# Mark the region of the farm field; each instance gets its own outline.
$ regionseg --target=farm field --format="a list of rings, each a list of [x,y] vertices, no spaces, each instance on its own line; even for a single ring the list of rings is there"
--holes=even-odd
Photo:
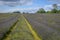
[[[60,0],[0,0],[0,40],[60,40]]]
[[[27,20],[29,21],[32,26],[33,29],[37,32],[40,37],[42,37],[42,40],[60,40],[60,14],[26,14],[24,15]]]
[[[14,14],[0,14],[1,15],[0,18],[0,39],[3,38],[5,33],[10,30],[11,31],[9,34],[7,34],[5,38],[1,40],[60,40],[60,14],[20,14],[14,13],[16,14],[12,13]],[[34,33],[35,31],[35,35]],[[12,29],[10,29],[10,28],[11,28]]]
[[[0,40],[3,36],[11,27],[17,20],[18,16],[18,14],[0,14]]]

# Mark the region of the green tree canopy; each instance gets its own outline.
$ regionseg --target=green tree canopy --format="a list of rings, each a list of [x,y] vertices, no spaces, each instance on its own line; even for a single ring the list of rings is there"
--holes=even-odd
[[[42,8],[41,8],[36,12],[39,13],[45,13],[45,10]]]
[[[53,4],[52,7],[53,5],[53,10],[52,8],[51,13],[58,13],[58,8],[57,4]]]
[[[51,13],[58,13],[58,10],[57,9],[53,9],[52,8]]]
[[[20,11],[15,11],[12,13],[20,13]]]
[[[54,7],[52,8],[57,10],[57,6],[58,8],[57,4],[53,4],[52,6]]]

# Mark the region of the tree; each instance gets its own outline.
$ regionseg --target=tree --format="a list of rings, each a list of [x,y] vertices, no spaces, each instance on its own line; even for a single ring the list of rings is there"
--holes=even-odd
[[[47,11],[46,13],[51,13],[51,11]]]
[[[45,13],[45,10],[42,8],[38,10],[37,13]]]
[[[58,10],[58,13],[60,13],[60,10]]]
[[[57,4],[53,4],[52,7],[53,5],[53,10],[52,8],[51,13],[58,13],[58,9],[57,6],[58,8]]]
[[[53,9],[56,9],[57,11],[57,6],[58,8],[57,4],[53,4]]]
[[[58,13],[58,10],[56,9],[52,9],[51,12],[54,13]]]
[[[20,11],[15,11],[12,13],[20,13]]]

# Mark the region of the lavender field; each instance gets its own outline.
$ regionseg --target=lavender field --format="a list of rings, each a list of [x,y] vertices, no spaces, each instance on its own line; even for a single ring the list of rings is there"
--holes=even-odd
[[[6,31],[7,33],[12,26],[18,19],[18,14],[0,14],[0,40],[6,33]]]
[[[32,31],[35,31],[40,39],[42,39],[42,40],[60,40],[60,14],[17,14],[17,13],[13,13],[13,14],[0,14],[0,39],[3,39],[3,40],[17,40],[18,39],[18,40],[23,40],[24,39],[24,40],[37,40],[34,37],[25,20],[25,18],[29,23],[30,24],[33,30]],[[4,35],[6,34],[6,32],[9,32],[9,34],[7,35],[7,37],[4,38]],[[14,29],[10,30],[11,27]],[[16,25],[15,22],[17,22]],[[9,32],[9,30],[12,32]],[[25,33],[27,33],[25,34]],[[18,21],[18,22],[17,22]],[[27,31],[28,31],[28,32]],[[4,39],[3,38],[4,38]]]
[[[33,29],[37,32],[38,36],[42,37],[43,40],[60,40],[60,14],[24,14],[25,17],[29,22],[32,26]]]

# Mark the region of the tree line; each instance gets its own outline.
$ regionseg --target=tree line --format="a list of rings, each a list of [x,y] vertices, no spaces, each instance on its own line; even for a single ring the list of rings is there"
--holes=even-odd
[[[35,13],[60,13],[60,10],[58,10],[58,5],[57,4],[53,4],[52,7],[54,8],[50,11],[46,11],[42,8],[41,8]]]

